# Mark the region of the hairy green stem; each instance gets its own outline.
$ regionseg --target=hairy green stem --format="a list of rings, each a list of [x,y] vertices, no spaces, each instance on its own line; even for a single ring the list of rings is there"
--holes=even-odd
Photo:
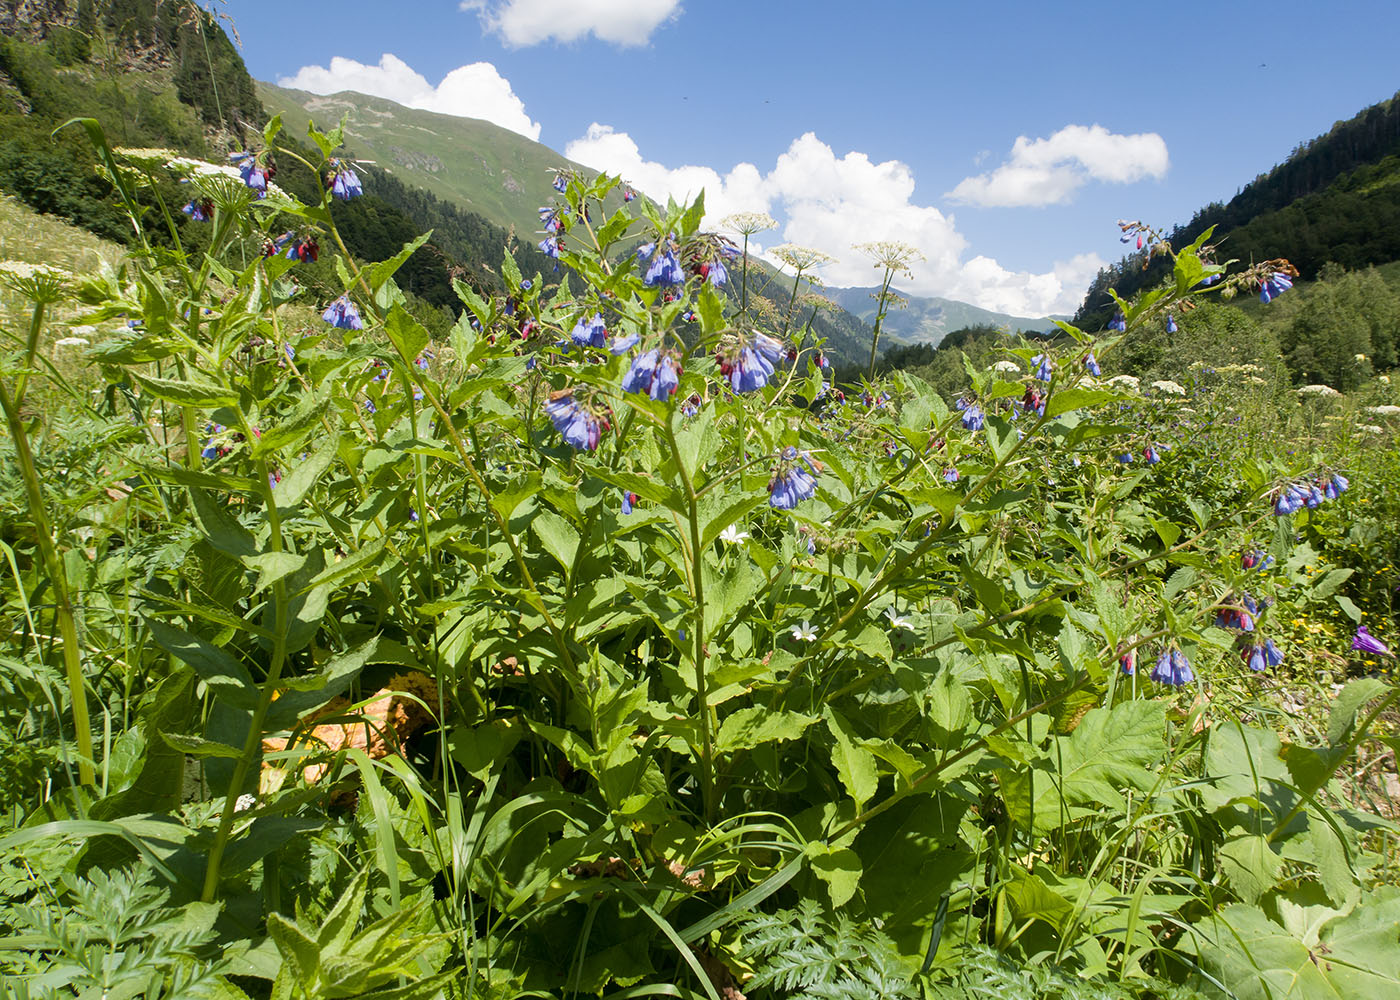
[[[4,382],[0,379],[0,408],[3,408],[16,453],[39,549],[54,592],[54,602],[72,708],[73,722],[79,757],[79,780],[84,785],[94,784],[93,746],[78,636],[65,570],[47,514],[40,483],[26,431],[21,421],[17,404]],[[36,315],[43,309],[36,306]]]

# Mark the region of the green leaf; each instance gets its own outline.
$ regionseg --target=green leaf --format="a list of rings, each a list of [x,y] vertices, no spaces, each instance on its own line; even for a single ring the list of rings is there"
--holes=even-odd
[[[405,245],[402,250],[393,257],[365,268],[362,273],[373,291],[377,292],[383,284],[393,276],[412,254],[425,244],[432,235],[431,229]]]
[[[144,375],[127,368],[126,373],[146,392],[153,396],[178,405],[200,408],[213,408],[238,405],[239,399],[236,390],[201,380],[176,380]]]
[[[195,522],[205,537],[216,550],[237,558],[256,556],[259,550],[253,536],[237,519],[226,506],[218,503],[202,489],[189,488]]]
[[[314,392],[304,394],[288,414],[275,425],[263,429],[261,435],[254,439],[251,454],[255,457],[265,457],[274,455],[283,448],[292,447],[301,448],[313,428],[320,427],[329,410],[330,387],[328,382]]]
[[[326,438],[318,449],[305,459],[297,462],[294,466],[273,489],[274,500],[279,510],[289,511],[299,506],[309,492],[335,461],[342,436],[337,432]]]
[[[266,921],[267,930],[286,963],[293,968],[297,979],[306,987],[316,981],[320,970],[320,949],[316,942],[299,927],[278,913],[270,913]]]
[[[842,783],[856,803],[857,810],[861,810],[878,789],[878,770],[875,757],[871,752],[860,745],[849,724],[828,705],[822,714],[835,741],[832,753],[832,762]]]
[[[250,710],[256,705],[258,688],[247,669],[229,653],[203,639],[156,619],[146,618],[146,624],[158,646],[177,659],[188,664],[213,692],[234,708]]]
[[[396,304],[389,310],[384,322],[384,331],[408,364],[413,363],[428,343],[430,338],[428,331],[401,306]]]
[[[303,567],[307,559],[307,555],[289,552],[270,551],[242,557],[243,564],[257,571],[259,575],[252,594],[256,594]]]
[[[835,848],[822,844],[814,844],[809,849],[809,861],[813,871],[827,886],[833,908],[843,907],[854,896],[860,881],[862,870],[860,858],[850,847]]]
[[[318,673],[310,677],[298,679],[293,690],[286,691],[270,706],[265,727],[273,731],[292,727],[298,720],[347,690],[366,664],[374,662],[399,662],[397,657],[383,657],[379,637],[375,637],[328,660]]]
[[[1245,835],[1227,841],[1219,850],[1222,870],[1230,880],[1231,887],[1246,901],[1254,903],[1273,887],[1282,867],[1283,859],[1271,849],[1265,836],[1255,835]]]
[[[702,331],[707,336],[712,335],[724,328],[723,303],[719,296],[709,284],[705,282],[702,286],[697,300],[698,312],[700,318]]]
[[[183,754],[188,754],[198,757],[219,757],[238,760],[242,755],[242,749],[221,742],[213,741],[197,736],[160,732],[160,737],[171,747]]]
[[[819,717],[791,711],[774,711],[761,707],[744,707],[726,717],[720,727],[715,743],[715,751],[723,753],[752,749],[763,744],[775,742],[786,742],[799,739],[809,727],[818,721]]]
[[[572,572],[580,543],[580,537],[571,524],[559,515],[549,511],[541,511],[530,521],[531,527],[546,549],[560,564],[566,575]]]
[[[1046,402],[1046,418],[1053,418],[1076,409],[1091,407],[1112,401],[1121,397],[1113,391],[1078,388],[1070,388],[1054,392]]]
[[[1328,728],[1328,743],[1333,746],[1340,746],[1349,739],[1359,713],[1364,706],[1376,698],[1392,690],[1391,686],[1376,678],[1361,678],[1348,683],[1337,696],[1332,705]]]
[[[1038,919],[1059,930],[1074,915],[1075,907],[1071,901],[1052,888],[1038,875],[1026,872],[1018,866],[1011,866],[1011,880],[1005,892],[1017,920]]]

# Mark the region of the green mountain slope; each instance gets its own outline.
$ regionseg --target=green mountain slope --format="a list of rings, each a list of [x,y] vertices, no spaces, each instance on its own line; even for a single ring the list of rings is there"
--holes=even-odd
[[[1014,331],[1025,330],[1044,330],[1053,326],[1053,317],[1019,317],[983,309],[967,303],[939,297],[920,297],[897,292],[908,303],[902,308],[891,308],[886,316],[882,328],[882,337],[903,344],[926,343],[936,347],[946,335],[955,330],[985,326],[1004,328]],[[828,296],[866,323],[873,323],[877,313],[877,304],[874,297],[879,291],[878,287],[827,288]]]
[[[314,119],[319,128],[328,128],[347,115],[346,140],[353,156],[372,161],[404,182],[487,218],[501,226],[513,227],[523,240],[539,228],[537,210],[550,192],[551,168],[570,168],[595,175],[545,146],[489,122],[408,108],[387,100],[350,92],[321,96],[260,82],[257,91],[269,113],[281,114],[290,133],[304,135],[308,120]]]
[[[1206,205],[1187,223],[1177,226],[1167,237],[1176,245],[1188,244],[1211,226],[1216,227],[1211,241],[1221,245],[1221,257],[1255,262],[1284,256],[1300,269],[1304,278],[1315,278],[1328,261],[1356,269],[1400,259],[1400,98],[1399,94],[1336,124],[1327,134],[1300,145],[1286,161],[1244,187],[1229,202]],[[1159,257],[1146,268],[1140,251],[1099,272],[1073,322],[1085,329],[1099,329],[1111,314],[1107,290],[1114,287],[1125,298],[1156,284],[1166,275],[1167,263]]]

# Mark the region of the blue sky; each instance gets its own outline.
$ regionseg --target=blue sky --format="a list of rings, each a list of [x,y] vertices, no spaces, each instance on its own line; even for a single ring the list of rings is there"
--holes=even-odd
[[[1400,89],[1400,2],[1174,4],[1170,3],[866,2],[767,0],[380,0],[228,0],[248,66],[256,77],[321,90],[358,89],[443,112],[491,118],[594,167],[622,172],[647,194],[664,198],[706,186],[712,221],[734,210],[766,210],[782,224],[764,240],[809,245],[839,258],[824,274],[831,285],[871,284],[876,274],[849,245],[866,240],[899,239],[926,255],[904,286],[918,294],[943,295],[1022,315],[1074,310],[1096,268],[1121,254],[1114,221],[1125,216],[1171,226],[1211,200],[1225,200],[1300,144]]]

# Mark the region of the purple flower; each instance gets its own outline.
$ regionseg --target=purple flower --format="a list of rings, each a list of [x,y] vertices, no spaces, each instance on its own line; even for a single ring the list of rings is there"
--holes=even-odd
[[[1052,376],[1052,367],[1048,355],[1044,354],[1039,354],[1031,359],[1031,364],[1038,366],[1035,375],[1037,379],[1048,382]]]
[[[211,199],[193,199],[183,207],[182,211],[194,221],[199,222],[209,221],[214,213],[215,207]]]
[[[638,499],[636,494],[625,490],[621,491],[622,496],[621,507],[620,511],[622,515],[630,515],[633,511],[633,506]]]
[[[1130,453],[1126,453],[1117,454],[1117,461],[1121,464],[1131,464],[1135,457]]]
[[[322,314],[323,320],[334,327],[342,329],[363,330],[363,321],[357,308],[347,295],[342,295],[329,306]]]
[[[606,341],[606,328],[600,313],[592,316],[580,318],[571,332],[570,336],[572,341],[580,347],[587,347],[602,348]]]
[[[561,193],[567,192],[568,180],[562,172],[556,172],[552,185],[555,190]]]
[[[1120,308],[1115,313],[1113,317],[1108,324],[1108,329],[1120,332],[1126,332],[1126,322],[1124,314]]]
[[[650,287],[676,285],[684,282],[684,274],[675,251],[674,241],[669,236],[659,245],[655,242],[642,245],[636,250],[636,258],[639,270],[643,271],[643,285]]]
[[[732,341],[728,347],[721,346],[716,357],[722,375],[727,378],[733,391],[737,393],[754,391],[766,386],[784,352],[783,343],[763,333],[755,333],[749,341],[739,339]]]
[[[778,509],[793,509],[801,500],[810,499],[815,495],[817,476],[820,472],[820,464],[813,461],[808,453],[790,446],[785,448],[769,485],[770,505]]]
[[[630,202],[635,199],[636,195],[632,188],[630,186],[624,188],[623,199],[625,203]]]
[[[240,174],[246,186],[255,191],[258,198],[265,198],[268,180],[275,174],[275,169],[270,162],[265,165],[260,165],[255,156],[246,151],[229,154],[230,161],[239,165]]]
[[[960,478],[959,470],[955,466],[951,466],[944,469],[943,476],[945,482],[950,483],[958,482]]]
[[[538,249],[548,257],[555,259],[559,259],[561,247],[559,241],[555,236],[552,235],[539,242]]]
[[[1329,499],[1335,499],[1349,487],[1349,481],[1340,474],[1334,473],[1328,480],[1323,494]]]
[[[1160,455],[1156,448],[1150,443],[1143,451],[1144,460],[1149,464],[1157,464],[1160,460]]]
[[[1394,655],[1388,647],[1370,635],[1365,626],[1358,626],[1350,649],[1373,655],[1393,656]]]
[[[653,400],[664,401],[676,392],[681,368],[673,354],[655,348],[638,356],[622,380],[621,387],[625,392],[649,394]]]
[[[616,337],[611,342],[608,347],[609,352],[616,356],[619,356],[625,353],[638,343],[641,339],[638,333],[633,332],[624,336]]]
[[[981,408],[973,401],[965,399],[959,399],[955,404],[962,412],[961,422],[966,430],[974,432],[982,430],[985,424],[985,415]]]
[[[1166,332],[1169,334],[1174,334],[1178,332],[1178,327],[1172,315],[1168,313],[1166,321]]]
[[[1264,280],[1260,288],[1260,301],[1265,304],[1269,303],[1272,299],[1277,297],[1292,286],[1292,280],[1284,273],[1274,273]]]
[[[1096,377],[1101,376],[1101,369],[1093,353],[1091,351],[1084,359],[1084,364],[1087,371],[1092,375]]]
[[[538,209],[540,221],[546,233],[557,234],[563,229],[568,212],[567,208],[548,206],[543,206]]]
[[[600,440],[603,423],[592,409],[580,404],[573,396],[571,390],[565,390],[545,404],[545,411],[566,442],[577,449],[592,451],[596,449]]]
[[[350,166],[337,159],[331,159],[330,164],[332,171],[329,178],[332,196],[340,200],[346,201],[363,194],[362,186],[359,178]]]
[[[1265,640],[1263,647],[1264,658],[1267,666],[1277,666],[1281,664],[1284,658],[1282,653],[1270,638]]]
[[[1249,668],[1256,673],[1263,672],[1268,665],[1266,659],[1264,648],[1262,644],[1251,644],[1241,650],[1241,658],[1245,660]]]
[[[1154,681],[1174,687],[1181,687],[1191,682],[1194,676],[1187,659],[1181,651],[1175,648],[1163,651],[1158,658],[1150,675]]]

